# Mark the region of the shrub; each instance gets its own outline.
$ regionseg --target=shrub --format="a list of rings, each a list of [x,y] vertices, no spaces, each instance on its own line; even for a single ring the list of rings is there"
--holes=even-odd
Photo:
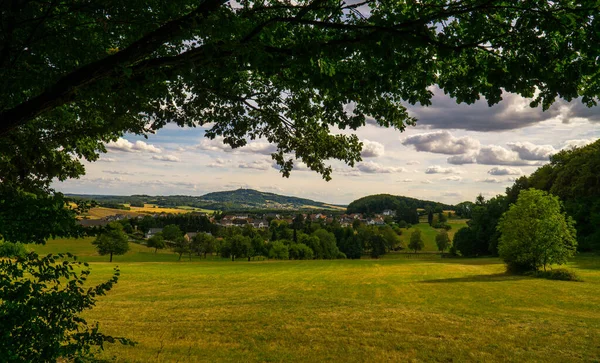
[[[87,263],[76,262],[76,257],[70,254],[40,257],[34,252],[14,260],[8,259],[0,261],[0,355],[2,362],[53,362],[58,360],[71,361],[80,361],[93,355],[95,349],[102,349],[105,342],[133,345],[135,343],[125,338],[117,338],[99,333],[97,324],[91,327],[77,314],[94,306],[97,296],[105,295],[118,280],[119,270],[115,268],[115,273],[111,279],[97,286],[84,289],[84,284],[90,272]]]
[[[574,272],[566,269],[554,269],[556,270],[538,271],[529,271],[525,273],[525,275],[534,277],[543,278],[551,280],[570,281],[582,281]]]
[[[25,257],[27,252],[23,244],[19,243],[5,242],[0,242],[0,257],[7,257],[11,258],[16,257]]]
[[[288,246],[284,245],[281,241],[276,241],[271,243],[271,247],[269,253],[269,258],[276,259],[286,260],[289,259],[289,253]]]
[[[314,255],[314,254],[311,248],[304,244],[300,243],[296,244],[291,244],[288,249],[289,251],[289,257],[290,259],[299,260],[304,260],[313,259]]]

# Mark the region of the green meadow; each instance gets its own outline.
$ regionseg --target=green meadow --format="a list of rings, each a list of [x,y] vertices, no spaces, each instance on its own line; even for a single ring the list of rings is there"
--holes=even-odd
[[[503,264],[497,259],[408,259],[399,255],[387,255],[380,260],[286,261],[229,261],[217,258],[177,262],[177,256],[169,252],[154,252],[143,246],[131,244],[131,251],[108,264],[106,256],[97,256],[89,240],[51,240],[44,246],[33,247],[40,253],[70,251],[91,262],[91,284],[108,278],[116,264],[122,269],[119,283],[105,296],[100,297],[95,309],[84,313],[89,322],[99,321],[101,330],[108,334],[127,337],[138,342],[135,348],[109,344],[100,357],[120,362],[307,361],[311,362],[382,361],[404,362],[457,361],[563,362],[580,361],[598,362],[600,358],[600,257],[584,255],[577,256],[568,266],[582,278],[583,282],[553,281],[505,274]]]

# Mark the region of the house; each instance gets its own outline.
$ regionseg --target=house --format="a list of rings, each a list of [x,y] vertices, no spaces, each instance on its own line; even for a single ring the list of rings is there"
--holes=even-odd
[[[185,234],[184,237],[188,242],[192,240],[193,240],[193,238],[199,233],[195,232],[189,232]]]
[[[262,219],[260,220],[254,220],[252,223],[253,227],[256,228],[262,229],[264,228],[268,228],[269,226],[269,224],[267,220]]]
[[[385,209],[382,213],[383,216],[394,216],[396,215],[396,211],[395,210]]]
[[[145,233],[145,238],[148,239],[152,237],[158,233],[161,233],[163,229],[164,228],[150,228],[146,234]]]

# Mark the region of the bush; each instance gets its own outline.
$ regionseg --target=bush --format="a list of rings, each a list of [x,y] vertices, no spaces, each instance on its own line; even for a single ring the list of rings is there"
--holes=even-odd
[[[119,270],[115,268],[115,273],[111,279],[97,286],[84,289],[83,286],[90,272],[87,263],[76,262],[76,257],[70,254],[64,255],[40,257],[33,252],[15,260],[7,259],[0,261],[0,355],[2,362],[33,362],[80,361],[93,355],[95,349],[102,349],[105,342],[133,345],[133,341],[123,338],[116,338],[99,333],[97,324],[91,327],[77,314],[94,306],[97,296],[104,295],[118,280]]]
[[[534,277],[543,278],[551,280],[570,281],[582,281],[574,272],[566,269],[555,269],[557,270],[537,271],[529,271],[525,273],[525,275]]]
[[[0,242],[0,257],[6,257],[10,258],[19,257],[25,257],[27,252],[23,244],[19,243],[5,242]]]
[[[288,260],[289,258],[289,253],[288,246],[284,245],[281,241],[276,241],[271,243],[271,247],[269,253],[269,258],[275,259]]]
[[[299,260],[304,260],[313,259],[314,255],[314,254],[311,248],[304,244],[300,243],[296,244],[291,244],[288,249],[289,251],[289,257],[290,259]]]

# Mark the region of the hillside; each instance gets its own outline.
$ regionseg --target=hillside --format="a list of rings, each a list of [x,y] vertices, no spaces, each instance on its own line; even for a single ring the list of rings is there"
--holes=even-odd
[[[436,202],[423,200],[402,196],[396,196],[388,194],[379,194],[360,198],[350,203],[347,208],[347,213],[376,213],[381,212],[386,209],[394,210],[411,208],[412,209],[417,209],[440,206],[442,209],[447,210],[454,209],[453,206]]]
[[[94,200],[101,205],[128,204],[133,207],[138,206],[142,207],[146,204],[152,204],[161,207],[190,207],[216,210],[272,209],[290,210],[307,209],[325,209],[338,210],[343,208],[337,206],[333,206],[326,203],[296,197],[280,195],[272,193],[262,192],[251,189],[239,189],[235,190],[209,193],[201,196],[185,196],[181,195],[171,196],[156,196],[142,195],[122,196],[100,195],[67,194],[68,197],[79,199],[85,199]]]

